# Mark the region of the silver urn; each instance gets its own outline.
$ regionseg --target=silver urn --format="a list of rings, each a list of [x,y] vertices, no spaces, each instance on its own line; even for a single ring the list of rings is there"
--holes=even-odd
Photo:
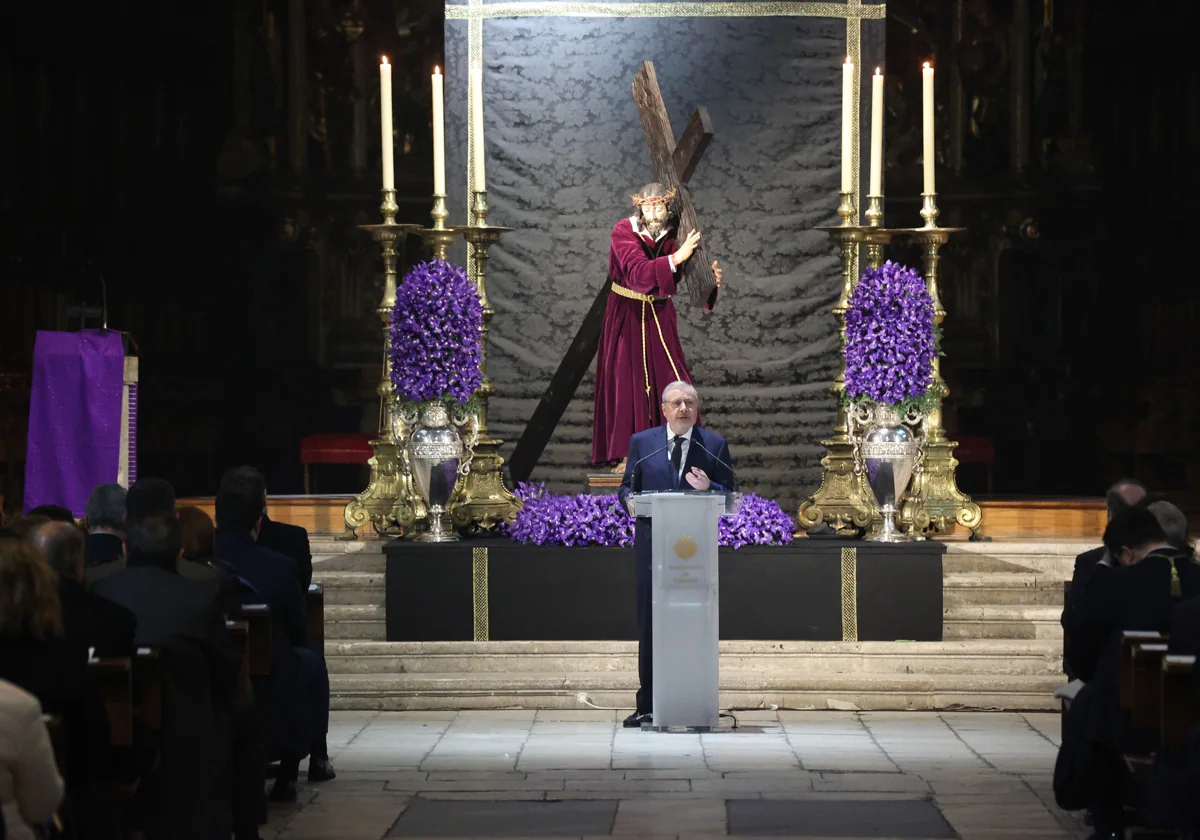
[[[861,453],[867,481],[878,503],[882,517],[882,525],[877,533],[867,536],[868,540],[883,542],[903,542],[909,540],[895,525],[900,502],[910,482],[919,450],[919,443],[893,407],[880,405],[875,407],[873,423],[862,442]]]
[[[446,405],[440,402],[423,403],[413,419],[405,446],[414,486],[427,505],[427,528],[415,537],[416,541],[439,542],[454,541],[460,539],[454,530],[447,527],[447,506],[454,492],[458,478],[469,470],[471,451],[456,426],[460,424],[453,420]]]

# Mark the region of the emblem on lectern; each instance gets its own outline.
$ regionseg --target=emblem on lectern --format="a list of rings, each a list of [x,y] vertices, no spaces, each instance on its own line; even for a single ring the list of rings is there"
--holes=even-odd
[[[691,558],[696,554],[698,547],[695,541],[689,536],[682,536],[677,539],[674,547],[676,555],[680,558],[686,560]]]

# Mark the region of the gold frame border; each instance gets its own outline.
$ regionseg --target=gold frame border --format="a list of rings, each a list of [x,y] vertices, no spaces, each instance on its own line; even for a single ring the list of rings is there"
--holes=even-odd
[[[490,641],[488,565],[488,547],[473,547],[472,552],[472,588],[473,610],[473,641]]]
[[[857,593],[857,547],[843,547],[840,554],[841,564],[841,597],[842,637],[843,641],[858,642]]]

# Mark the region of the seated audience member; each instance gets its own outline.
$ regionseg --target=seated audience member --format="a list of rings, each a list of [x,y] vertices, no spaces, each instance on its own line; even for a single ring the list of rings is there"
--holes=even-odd
[[[1119,656],[1121,633],[1127,630],[1167,631],[1174,599],[1172,592],[1176,577],[1184,596],[1200,591],[1195,564],[1169,543],[1155,516],[1143,508],[1132,508],[1116,515],[1105,531],[1104,544],[1115,568],[1102,575],[1094,575],[1083,589],[1069,617],[1068,628],[1078,677],[1088,682],[1073,702],[1055,772],[1054,787],[1060,806],[1070,809],[1091,807],[1097,838],[1116,838],[1123,832],[1123,797],[1127,773],[1122,757],[1124,751],[1145,749],[1144,734],[1134,731],[1119,705]]]
[[[183,553],[179,566],[179,574],[189,580],[217,585],[220,595],[220,601],[223,612],[228,613],[240,605],[261,600],[247,582],[238,577],[228,564],[214,556],[215,528],[211,518],[198,507],[188,506],[179,509],[178,514],[181,530]]]
[[[54,752],[47,728],[42,719],[42,710],[37,698],[9,682],[0,680],[0,836],[9,840],[35,840],[34,826],[53,819],[62,800],[64,785],[57,770]]]
[[[1145,501],[1147,492],[1145,486],[1133,479],[1122,479],[1110,487],[1105,496],[1107,517],[1107,522],[1111,522],[1117,514],[1131,507],[1141,504]],[[1071,585],[1071,597],[1065,606],[1060,623],[1065,627],[1068,613],[1071,609],[1071,601],[1075,594],[1082,591],[1093,571],[1099,566],[1103,569],[1112,567],[1111,562],[1100,566],[1101,562],[1105,557],[1106,549],[1102,545],[1076,556]]]
[[[53,521],[39,526],[33,532],[31,541],[54,571],[59,574],[59,592],[66,640],[94,650],[98,657],[128,657],[134,654],[135,619],[132,613],[111,601],[87,591],[82,584],[84,577],[84,536],[76,525]]]
[[[72,512],[68,509],[62,506],[51,504],[45,504],[33,508],[29,511],[28,516],[33,517],[41,516],[46,518],[51,521],[74,523],[75,518]]]
[[[94,488],[86,504],[84,525],[87,530],[85,549],[85,563],[89,582],[121,566],[112,567],[107,564],[124,561],[125,517],[126,489],[118,484],[102,484]],[[97,568],[107,567],[102,571]]]
[[[231,481],[245,481],[256,489],[262,489],[262,509],[261,522],[257,540],[259,546],[286,556],[292,560],[303,592],[307,592],[308,587],[311,583],[313,571],[311,549],[307,530],[303,527],[274,521],[269,518],[267,508],[267,491],[263,475],[252,467],[244,466],[228,471],[222,479],[222,484]]]
[[[97,582],[93,591],[133,612],[137,620],[136,644],[160,647],[164,692],[164,728],[162,734],[162,761],[151,788],[155,793],[147,815],[151,838],[199,837],[215,822],[227,818],[229,779],[222,775],[229,759],[229,723],[236,692],[238,659],[226,632],[214,585],[188,581],[177,573],[182,551],[179,523],[174,516],[151,515],[128,523],[127,567]]]
[[[116,830],[103,788],[112,774],[112,757],[108,719],[102,698],[87,674],[88,651],[82,645],[69,643],[64,637],[57,577],[30,542],[10,538],[0,539],[0,677],[36,696],[45,712],[63,718],[67,738],[66,783],[82,838],[110,838]]]
[[[299,761],[309,754],[308,778],[312,783],[335,778],[326,744],[329,714],[329,679],[323,656],[309,648],[303,594],[291,559],[256,544],[263,503],[261,485],[244,479],[231,479],[222,484],[215,500],[218,526],[216,552],[253,586],[271,609],[273,639],[272,648],[272,676],[269,697],[259,699],[267,704],[272,733],[269,743],[282,760],[270,797],[277,801],[295,801]]]
[[[46,516],[25,516],[23,517],[14,517],[6,521],[1,533],[5,537],[27,540],[33,529],[37,526],[52,521]]]
[[[167,480],[151,477],[139,478],[129,489],[126,500],[126,523],[152,516],[176,516],[176,498],[173,486]]]
[[[1194,559],[1195,553],[1188,534],[1188,523],[1185,515],[1176,505],[1164,500],[1160,500],[1150,503],[1147,508],[1155,517],[1159,523],[1169,544],[1182,553]]]

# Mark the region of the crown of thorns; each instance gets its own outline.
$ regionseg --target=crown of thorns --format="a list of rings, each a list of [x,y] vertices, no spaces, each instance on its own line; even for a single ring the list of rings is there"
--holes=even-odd
[[[664,195],[660,195],[644,196],[636,194],[632,195],[632,199],[635,206],[641,207],[661,205],[669,205],[670,201],[675,198],[677,192],[674,188],[670,188]]]

